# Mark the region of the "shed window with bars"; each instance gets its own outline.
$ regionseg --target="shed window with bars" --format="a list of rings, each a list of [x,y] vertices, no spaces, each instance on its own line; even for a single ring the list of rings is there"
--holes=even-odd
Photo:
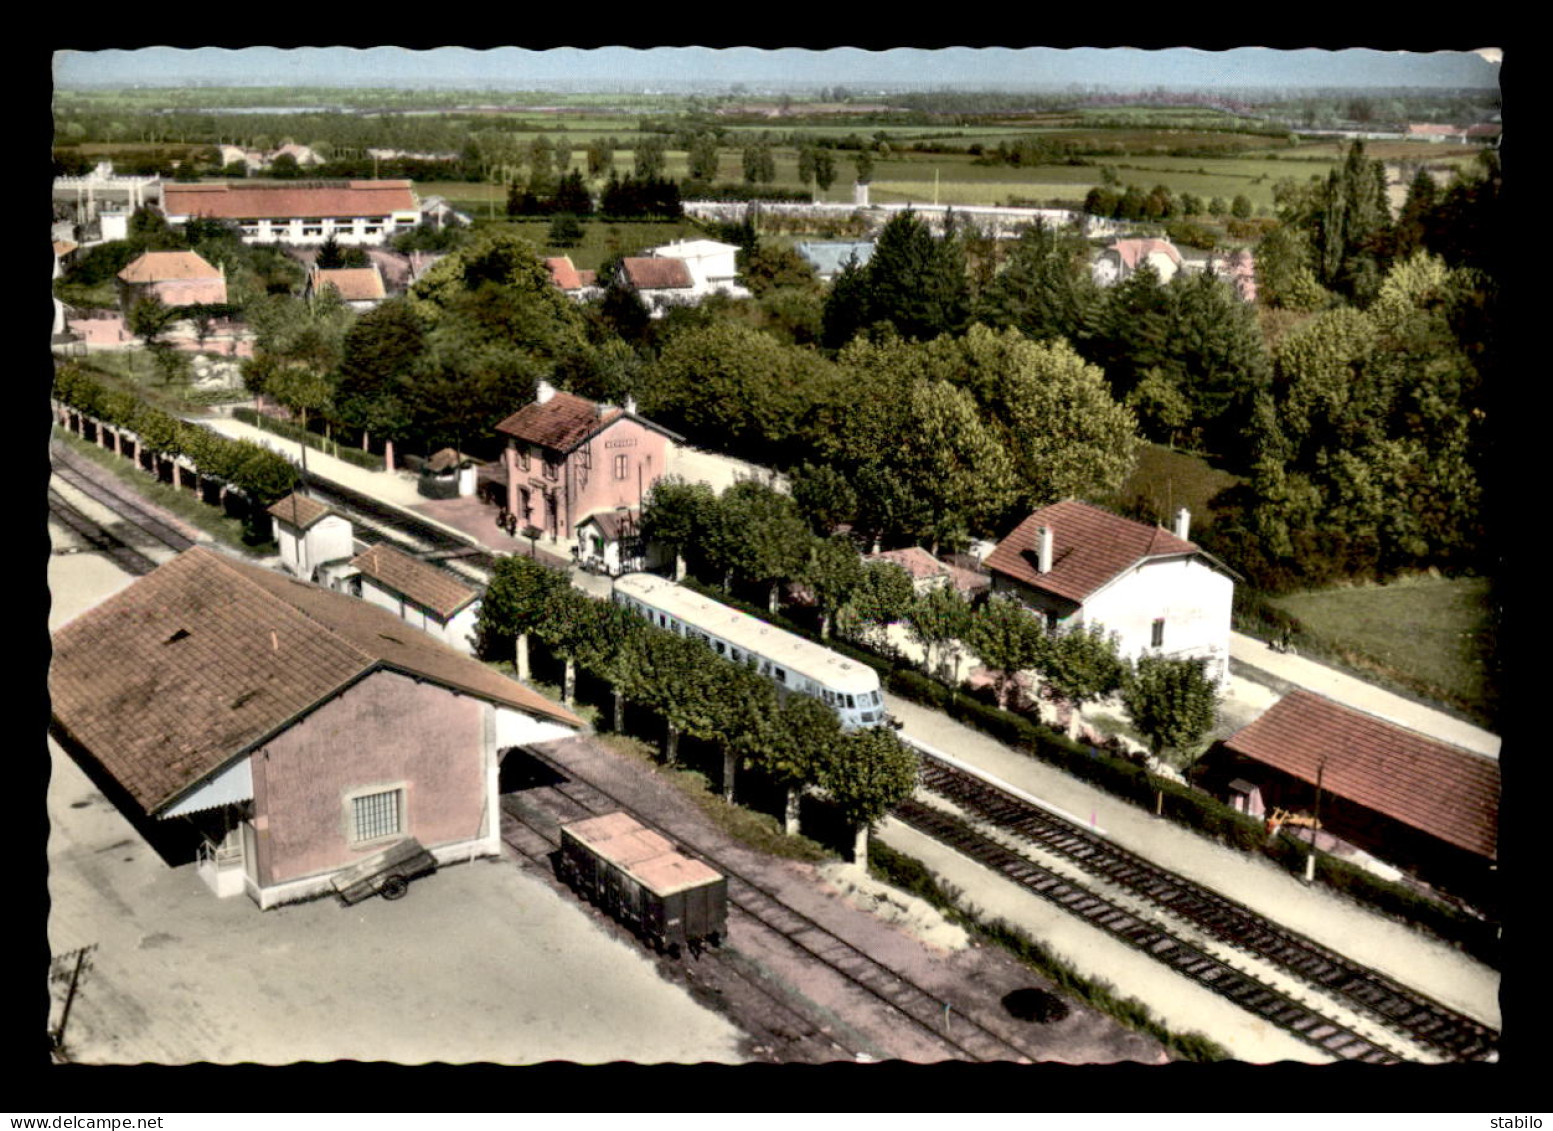
[[[403,811],[403,789],[394,789],[355,797],[350,799],[352,836],[353,841],[364,842],[395,835],[401,832]]]

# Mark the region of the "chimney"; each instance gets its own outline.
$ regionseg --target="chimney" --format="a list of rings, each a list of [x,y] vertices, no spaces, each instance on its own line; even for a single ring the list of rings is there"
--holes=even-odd
[[[556,390],[549,382],[542,379],[538,381],[536,391],[536,403],[543,404],[548,402],[554,395]]]
[[[1053,536],[1050,528],[1043,526],[1038,529],[1038,572],[1042,574],[1049,573],[1052,567],[1053,543]]]
[[[1175,536],[1184,541],[1189,540],[1190,514],[1188,508],[1182,507],[1176,511],[1174,532]]]

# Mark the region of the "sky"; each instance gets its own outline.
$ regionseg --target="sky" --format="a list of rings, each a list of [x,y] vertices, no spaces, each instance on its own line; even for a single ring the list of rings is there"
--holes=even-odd
[[[724,87],[739,82],[751,87],[841,85],[1006,87],[1103,86],[1134,90],[1154,87],[1208,89],[1257,87],[1495,87],[1498,83],[1498,50],[1384,51],[1360,48],[1285,50],[1241,46],[1224,50],[1100,48],[948,48],[936,49],[629,47],[526,49],[282,48],[152,47],[56,52],[53,62],[54,83],[62,88],[92,85],[371,86],[535,89],[560,85],[675,87],[694,82]]]

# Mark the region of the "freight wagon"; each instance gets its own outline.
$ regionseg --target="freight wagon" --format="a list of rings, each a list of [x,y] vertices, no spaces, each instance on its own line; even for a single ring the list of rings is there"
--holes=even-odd
[[[666,950],[677,957],[682,947],[696,954],[703,944],[718,946],[726,930],[727,879],[706,864],[683,855],[663,836],[645,827],[623,811],[563,824],[557,868],[561,880],[662,952]]]

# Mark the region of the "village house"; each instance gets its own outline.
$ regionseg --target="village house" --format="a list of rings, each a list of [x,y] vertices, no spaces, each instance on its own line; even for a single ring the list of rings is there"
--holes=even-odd
[[[1170,241],[1159,239],[1118,239],[1099,253],[1091,266],[1092,275],[1097,285],[1108,286],[1121,282],[1130,277],[1144,264],[1152,266],[1162,282],[1168,282],[1184,267],[1182,256]]]
[[[409,835],[444,863],[500,854],[499,771],[503,752],[512,747],[572,735],[584,724],[563,706],[408,627],[383,608],[196,546],[56,631],[49,680],[53,735],[135,822],[154,827],[183,818],[203,838],[195,871],[220,896],[247,893],[262,909],[329,893],[333,876]]]
[[[968,600],[989,587],[991,581],[987,575],[942,561],[921,547],[909,547],[863,555],[865,562],[882,561],[897,565],[911,577],[914,591],[920,596],[935,588],[954,587]]]
[[[469,656],[476,652],[477,622],[480,602],[477,590],[443,569],[421,561],[386,543],[370,547],[350,561],[346,582],[350,593],[399,617],[404,622],[428,634],[449,647]]]
[[[162,194],[167,222],[176,225],[197,217],[229,221],[236,224],[245,243],[322,244],[332,237],[341,246],[377,245],[387,242],[393,235],[414,229],[420,221],[420,207],[409,180],[355,180],[347,181],[267,181],[167,183]]]
[[[661,319],[667,308],[678,305],[693,305],[698,301],[694,281],[685,261],[671,258],[648,257],[626,257],[621,260],[620,271],[625,283],[631,287],[646,305],[652,317]]]
[[[683,437],[637,415],[631,398],[621,407],[598,403],[558,390],[541,380],[535,401],[500,423],[497,429],[508,439],[499,471],[492,472],[505,488],[505,507],[521,527],[535,527],[552,544],[574,542],[580,525],[592,515],[638,512],[647,493],[665,472],[671,447]],[[580,555],[593,545],[575,547]]]
[[[1131,661],[1146,654],[1207,660],[1207,674],[1221,685],[1228,681],[1232,599],[1238,574],[1188,540],[1189,516],[1184,508],[1178,511],[1175,532],[1125,518],[1083,502],[1068,500],[1034,512],[999,543],[984,562],[992,577],[992,592],[1010,592],[1046,619],[1049,629],[1084,629],[1096,624],[1115,634],[1120,654]]]
[[[549,272],[552,280],[563,293],[577,301],[585,301],[599,294],[595,272],[576,268],[569,256],[546,257],[543,263]]]
[[[1306,690],[1296,690],[1279,699],[1269,710],[1205,754],[1199,783],[1250,816],[1267,817],[1279,810],[1318,822],[1317,845],[1345,856],[1349,845],[1384,862],[1381,866],[1360,856],[1358,863],[1393,879],[1383,865],[1396,866],[1466,897],[1491,896],[1496,865],[1500,778],[1499,760],[1451,745]],[[1309,825],[1292,829],[1295,836],[1307,836]]]
[[[126,310],[146,297],[155,297],[169,307],[227,303],[228,298],[224,266],[218,269],[193,251],[148,251],[139,256],[117,274],[121,308]]]
[[[679,240],[648,250],[647,255],[654,258],[676,260],[684,263],[690,275],[693,300],[698,301],[710,295],[719,293],[738,298],[750,298],[750,292],[737,282],[737,246],[710,240],[699,239],[695,240]]]
[[[321,294],[327,289],[332,289],[348,307],[358,311],[370,310],[385,300],[387,295],[384,279],[376,264],[355,268],[310,268],[304,290],[304,297],[311,298]]]

